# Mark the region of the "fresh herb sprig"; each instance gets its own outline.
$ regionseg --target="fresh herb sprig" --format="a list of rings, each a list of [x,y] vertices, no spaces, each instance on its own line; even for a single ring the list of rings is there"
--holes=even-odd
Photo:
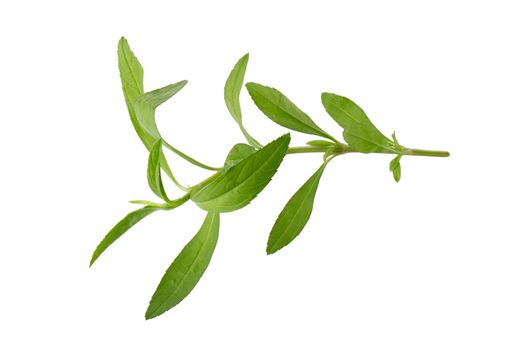
[[[311,216],[316,192],[323,173],[328,164],[333,158],[348,153],[382,153],[395,155],[389,167],[396,182],[400,181],[401,173],[400,159],[404,156],[419,156],[448,157],[449,153],[445,151],[434,151],[406,148],[399,143],[394,132],[390,140],[373,125],[363,110],[349,98],[331,93],[322,93],[321,99],[326,112],[343,128],[343,143],[323,130],[306,114],[277,89],[254,83],[244,84],[253,101],[263,114],[276,123],[288,129],[322,138],[309,141],[305,146],[289,147],[291,137],[288,133],[263,146],[244,128],[240,102],[240,95],[249,58],[248,53],[238,60],[227,79],[224,89],[224,97],[227,108],[247,141],[233,146],[227,156],[222,167],[206,165],[174,147],[161,136],[155,121],[155,109],[172,97],[186,85],[186,80],[144,93],[143,68],[123,37],[118,43],[118,63],[126,105],[135,130],[149,152],[147,167],[147,181],[153,193],[161,199],[161,203],[143,200],[130,201],[144,206],[130,213],[114,226],[95,249],[90,263],[90,267],[109,246],[139,221],[156,211],[174,209],[191,200],[208,214],[196,235],[182,250],[165,273],[152,297],[145,316],[149,319],[160,315],[175,306],[187,296],[198,282],[209,264],[218,239],[220,214],[237,210],[249,204],[269,183],[286,155],[302,153],[324,153],[323,162],[284,206],[271,230],[266,248],[267,254],[273,254],[289,244],[301,233]],[[174,176],[164,154],[165,148],[194,165],[214,172],[210,177],[190,187],[183,186]],[[166,192],[163,182],[163,173],[185,194],[173,200]]]

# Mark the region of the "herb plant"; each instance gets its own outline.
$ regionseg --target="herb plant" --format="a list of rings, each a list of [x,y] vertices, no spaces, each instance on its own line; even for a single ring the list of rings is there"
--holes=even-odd
[[[244,84],[253,101],[263,114],[276,123],[291,130],[320,137],[309,142],[305,146],[290,147],[291,135],[287,133],[264,145],[257,141],[244,127],[239,99],[249,58],[248,53],[238,60],[227,79],[224,89],[224,98],[227,108],[239,127],[247,142],[235,144],[227,155],[222,167],[215,167],[204,164],[169,144],[161,135],[155,122],[155,111],[157,107],[172,97],[187,84],[185,80],[145,93],[143,83],[143,68],[131,50],[125,38],[121,38],[118,45],[118,63],[126,105],[135,130],[149,152],[147,167],[147,181],[153,193],[161,199],[161,203],[142,200],[130,201],[144,206],[130,213],[115,225],[103,239],[93,253],[90,267],[106,249],[135,224],[152,213],[162,210],[172,210],[191,200],[207,213],[201,228],[175,259],[162,278],[151,300],[145,316],[150,319],[160,315],[178,304],[191,292],[205,271],[211,259],[218,239],[220,214],[237,210],[249,204],[269,183],[286,155],[301,153],[324,153],[323,162],[315,173],[305,182],[285,205],[270,232],[266,250],[268,254],[273,254],[289,244],[298,236],[307,223],[312,212],[316,192],[323,173],[329,162],[335,157],[352,152],[394,154],[389,168],[395,180],[399,182],[401,175],[400,159],[404,156],[420,156],[449,157],[449,152],[412,149],[400,145],[394,133],[390,139],[377,129],[358,105],[346,97],[330,93],[322,93],[321,98],[325,110],[343,130],[344,143],[324,131],[306,114],[277,89],[254,83]],[[165,148],[194,165],[214,172],[210,177],[190,187],[182,186],[173,174],[164,154]],[[185,195],[173,200],[165,191],[162,174],[166,175]]]

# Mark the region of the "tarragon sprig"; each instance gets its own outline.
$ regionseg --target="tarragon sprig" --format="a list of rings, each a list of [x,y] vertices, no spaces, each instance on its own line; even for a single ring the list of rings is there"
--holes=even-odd
[[[449,157],[449,152],[413,149],[402,146],[393,133],[391,140],[377,129],[358,105],[346,97],[330,93],[322,93],[321,100],[326,111],[343,130],[344,143],[330,135],[316,124],[311,118],[277,89],[252,82],[244,84],[256,106],[271,120],[287,129],[320,137],[310,141],[304,146],[290,147],[291,135],[287,133],[264,145],[258,142],[244,127],[240,103],[240,95],[249,58],[248,53],[239,59],[227,79],[224,89],[225,104],[247,142],[235,144],[228,153],[222,167],[211,166],[203,163],[174,147],[161,136],[155,120],[155,109],[172,97],[187,84],[186,79],[149,92],[144,91],[142,66],[131,50],[126,39],[122,37],[118,45],[118,63],[126,105],[135,130],[149,152],[147,167],[147,180],[152,192],[162,201],[136,200],[130,202],[144,206],[128,214],[111,229],[94,251],[90,266],[97,260],[104,251],[135,224],[154,212],[162,210],[172,210],[190,201],[207,212],[204,222],[194,237],[182,250],[165,273],[152,297],[146,313],[146,320],[158,316],[175,306],[185,298],[197,284],[209,264],[218,239],[220,214],[237,210],[249,204],[266,186],[275,174],[286,155],[302,153],[324,153],[323,162],[284,206],[271,230],[266,249],[267,254],[273,254],[289,244],[301,233],[311,216],[316,192],[325,169],[333,158],[348,153],[382,153],[395,155],[388,167],[397,183],[402,175],[400,161],[403,156],[418,156]],[[210,177],[190,187],[181,185],[174,176],[164,154],[165,148],[194,165],[214,172]],[[162,177],[163,172],[184,194],[178,198],[172,198],[166,192]]]

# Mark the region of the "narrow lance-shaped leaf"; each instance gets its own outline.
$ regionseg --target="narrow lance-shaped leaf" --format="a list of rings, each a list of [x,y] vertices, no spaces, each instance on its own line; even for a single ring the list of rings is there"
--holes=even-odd
[[[286,154],[290,140],[290,134],[285,134],[249,156],[232,167],[222,172],[215,178],[201,187],[194,190],[191,194],[191,198],[198,206],[207,211],[222,212],[230,212],[244,207],[260,193],[273,177]]]
[[[228,77],[224,87],[224,97],[225,103],[230,113],[239,126],[242,132],[250,144],[258,148],[262,147],[246,130],[243,125],[241,108],[240,105],[240,92],[242,87],[249,58],[249,54],[246,54],[239,59]]]
[[[139,121],[135,109],[135,102],[144,94],[143,69],[139,61],[132,51],[126,39],[122,37],[119,42],[118,47],[118,63],[122,85],[124,95],[129,115],[136,132],[143,143],[149,151],[158,137],[147,132]],[[168,176],[176,182],[176,181],[164,157],[161,157],[161,166]]]
[[[344,129],[343,136],[350,148],[354,151],[365,153],[398,153],[402,151],[396,144],[385,136],[374,126],[360,107],[348,98],[330,93],[322,93],[322,102],[329,115]]]
[[[165,191],[162,180],[161,173],[161,160],[163,155],[162,148],[162,141],[160,138],[152,147],[150,153],[148,161],[147,175],[148,183],[152,191],[158,196],[168,202],[170,201]]]
[[[149,207],[147,206],[130,213],[124,218],[115,225],[98,245],[93,254],[90,263],[90,267],[106,249],[120,237],[132,227],[141,220],[150,214],[162,208]]]
[[[401,167],[400,163],[401,155],[397,155],[390,163],[389,166],[389,170],[391,171],[396,182],[399,182],[401,177]]]
[[[177,305],[191,292],[198,282],[208,266],[212,256],[218,239],[219,227],[219,213],[208,213],[201,228],[191,241],[186,245],[167,270],[160,282],[151,300],[145,316],[147,320],[158,316]]]
[[[240,106],[240,93],[244,79],[245,73],[247,66],[249,58],[249,54],[245,54],[244,56],[240,58],[232,70],[225,84],[224,91],[224,97],[226,105],[230,113],[235,120],[239,125],[242,125],[242,114]]]
[[[124,97],[132,123],[137,133],[145,145],[151,144],[151,138],[141,132],[141,127],[138,123],[133,106],[136,99],[144,93],[143,78],[143,69],[140,63],[132,51],[126,39],[123,36],[118,43],[118,64]]]
[[[324,162],[321,166],[301,187],[291,198],[287,203],[279,215],[271,231],[267,245],[267,254],[273,254],[287,245],[297,237],[306,225],[312,213],[315,196],[319,183],[321,177],[326,166],[327,162]]]
[[[335,139],[324,131],[305,113],[289,100],[286,96],[276,89],[255,83],[247,83],[246,86],[252,99],[259,109],[274,122],[280,125],[293,130],[323,137],[336,141]]]
[[[189,193],[177,199],[170,201],[170,203],[162,206],[153,203],[130,213],[115,225],[106,235],[96,248],[93,254],[90,262],[90,266],[95,262],[104,251],[126,232],[137,223],[150,214],[159,210],[172,210],[183,204],[189,200]]]

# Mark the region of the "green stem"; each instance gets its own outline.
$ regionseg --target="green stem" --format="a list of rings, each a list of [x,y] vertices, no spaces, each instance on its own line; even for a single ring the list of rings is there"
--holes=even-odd
[[[332,151],[325,160],[326,163],[334,157],[347,153],[358,153],[355,151],[351,150],[348,145],[340,143],[334,143],[333,145],[325,146],[310,146],[288,147],[287,154],[316,153],[325,153],[328,151]],[[442,151],[411,149],[406,148],[401,155],[427,156],[440,157],[448,157],[450,152]],[[188,196],[197,188],[204,186],[213,180],[222,173],[218,172],[222,169],[217,169],[218,171],[214,174],[188,189]]]
[[[202,187],[204,186],[213,180],[221,174],[221,172],[219,171],[205,179],[199,183],[189,188],[189,192],[191,195],[191,192],[200,187]]]
[[[198,161],[172,146],[167,142],[163,139],[163,143],[165,147],[166,147],[179,156],[192,164],[200,167],[207,170],[213,171],[217,171],[221,169],[222,168],[213,167],[202,163]]]
[[[163,209],[170,210],[182,205],[183,204],[188,201],[190,197],[190,193],[186,193],[185,195],[181,197],[174,200],[170,200],[170,202],[168,203],[158,203],[145,200],[134,200],[128,202],[135,204],[139,204]]]
[[[302,146],[300,147],[289,147],[287,151],[287,154],[291,154],[310,153],[316,153],[320,152],[324,153],[325,152],[329,149],[328,147],[320,146]]]
[[[242,124],[239,125],[241,131],[248,142],[251,145],[257,149],[263,148],[262,147],[262,145],[255,139],[249,134]]]
[[[178,182],[178,181],[171,172],[171,171],[168,167],[167,169],[163,169],[164,171],[167,175],[172,181],[175,185],[176,187],[185,192],[189,191],[187,190],[189,189]]]
[[[413,149],[406,149],[403,153],[403,155],[421,156],[440,157],[449,157],[450,153],[446,151],[429,150]]]
[[[334,154],[357,153],[344,144],[338,144],[334,144],[334,146],[310,146],[290,147],[287,152],[287,154],[314,153],[323,153],[332,150]],[[450,153],[446,151],[430,150],[412,149],[406,148],[400,153],[396,153],[392,152],[392,154],[399,154],[409,156],[420,156],[443,157],[449,157]]]

